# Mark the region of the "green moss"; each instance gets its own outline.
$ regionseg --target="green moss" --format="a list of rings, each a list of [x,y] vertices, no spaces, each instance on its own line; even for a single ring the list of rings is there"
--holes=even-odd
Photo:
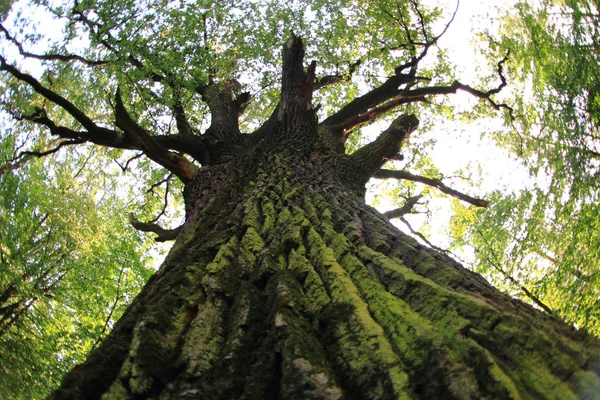
[[[120,380],[116,380],[110,387],[107,392],[102,395],[101,400],[127,400],[131,398],[128,389],[124,387]]]
[[[296,207],[284,207],[279,214],[277,222],[278,226],[281,230],[281,239],[283,246],[287,249],[298,246],[301,241],[301,224],[304,219],[304,212]]]
[[[321,345],[314,335],[311,326],[304,316],[304,309],[314,300],[306,296],[297,280],[289,273],[284,272],[276,274],[269,284],[268,292],[272,299],[269,303],[273,304],[271,312],[274,328],[276,329],[282,356],[282,375],[280,397],[288,399],[328,399],[326,398],[337,399],[341,398],[341,392],[336,384],[334,376],[325,358],[325,352]]]
[[[369,390],[368,396],[373,398],[384,397],[392,393],[401,398],[408,398],[408,376],[404,371],[403,364],[397,356],[386,338],[383,330],[373,319],[366,304],[362,300],[358,291],[349,275],[338,263],[332,249],[326,246],[323,240],[315,230],[311,228],[307,233],[307,241],[312,263],[320,268],[320,277],[326,284],[331,301],[331,314],[334,326],[332,334],[337,348],[336,355],[343,369],[360,384]],[[380,370],[381,375],[378,382],[361,382],[367,375],[371,380],[373,375],[364,373],[368,370],[372,371]]]
[[[490,364],[488,370],[495,382],[497,382],[501,387],[505,388],[508,392],[508,398],[517,400],[522,398],[513,382],[504,372],[497,364],[491,355],[486,351],[487,356]]]
[[[152,387],[154,380],[136,361],[132,365],[131,375],[129,381],[129,387],[132,394],[136,395],[140,395],[145,393],[149,391]],[[160,360],[155,360],[156,362],[160,362]]]
[[[181,351],[181,359],[186,363],[186,373],[190,376],[199,376],[204,371],[208,370],[218,358],[224,339],[222,335],[223,315],[224,306],[218,298],[201,305],[198,313],[186,334],[184,344]]]
[[[237,267],[240,274],[245,272],[249,274],[255,270],[257,258],[264,246],[266,245],[258,233],[253,227],[249,227],[246,231],[240,243],[239,253],[237,261]]]
[[[263,198],[261,206],[262,206],[263,224],[260,232],[263,236],[269,233],[274,229],[276,218],[276,214],[274,204],[267,198]]]
[[[319,216],[318,218],[317,210],[310,198],[306,197],[305,197],[302,204],[305,214],[310,222],[313,226],[318,226],[320,223]]]
[[[254,198],[249,199],[244,205],[244,217],[242,221],[242,228],[248,227],[252,227],[256,230],[260,230],[260,210],[258,205]]]
[[[454,398],[471,398],[477,394],[477,384],[472,374],[458,361],[454,357],[451,350],[444,344],[443,335],[439,334],[432,323],[412,310],[407,303],[385,291],[381,285],[371,279],[364,265],[352,254],[346,253],[342,260],[343,267],[351,275],[359,290],[368,305],[368,309],[375,320],[385,330],[386,334],[395,350],[410,367],[416,377],[427,378],[433,382],[452,382],[456,384],[434,388],[435,384],[420,382],[429,386],[427,390],[438,396],[444,396],[446,390],[451,393]]]
[[[303,290],[306,296],[311,299],[308,303],[308,310],[312,313],[316,313],[322,310],[331,301],[320,278],[308,260],[299,252],[293,249],[292,249],[289,256],[288,267],[289,270],[298,281],[302,283]]]
[[[235,294],[237,287],[237,277],[238,275],[233,263],[235,259],[238,248],[238,239],[233,235],[227,243],[220,247],[213,261],[206,265],[206,274],[203,279],[202,284],[207,292],[217,293],[221,293],[231,297]]]

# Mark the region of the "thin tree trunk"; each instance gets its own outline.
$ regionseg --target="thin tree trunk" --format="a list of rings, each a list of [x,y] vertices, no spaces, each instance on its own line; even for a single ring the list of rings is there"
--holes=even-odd
[[[163,266],[145,287],[109,336],[84,364],[70,372],[52,399],[382,399],[413,398],[562,399],[593,398],[600,386],[598,340],[493,289],[485,280],[444,255],[424,247],[394,228],[383,216],[364,204],[362,193],[350,184],[353,169],[328,152],[287,150],[257,153],[245,160],[204,169],[186,186],[187,220]]]

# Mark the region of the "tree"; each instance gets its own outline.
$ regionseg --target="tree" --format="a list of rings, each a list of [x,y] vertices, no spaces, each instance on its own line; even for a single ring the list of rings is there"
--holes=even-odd
[[[65,373],[76,364],[84,361],[86,356],[110,330],[128,303],[151,273],[144,254],[145,242],[132,233],[123,213],[117,218],[109,218],[111,213],[124,207],[123,200],[110,191],[115,182],[97,171],[106,168],[106,158],[94,157],[96,153],[78,155],[76,151],[69,151],[66,163],[56,159],[32,160],[17,171],[0,175],[0,304],[0,347],[2,355],[0,382],[3,397],[14,399],[46,398],[50,388],[57,386]],[[9,157],[15,152],[10,143],[2,143],[1,150],[11,149]],[[74,159],[81,163],[74,172],[70,170]],[[54,177],[50,182],[47,178],[49,173]]]
[[[532,179],[531,189],[515,193],[496,192],[490,208],[481,211],[463,210],[456,219],[457,246],[467,242],[476,248],[477,270],[511,291],[570,322],[597,335],[600,331],[600,315],[597,302],[598,288],[598,239],[596,234],[600,212],[598,208],[599,188],[597,176],[599,154],[598,127],[599,115],[598,102],[600,47],[597,39],[600,22],[597,4],[584,0],[571,0],[560,3],[542,1],[535,5],[521,3],[505,17],[501,34],[493,37],[490,52],[496,53],[499,47],[515,49],[507,65],[507,75],[513,84],[514,103],[519,111],[515,130],[499,139],[525,160],[532,176],[542,179]]]
[[[414,398],[593,398],[600,389],[598,371],[600,348],[596,339],[497,291],[479,276],[395,229],[386,218],[364,203],[365,184],[372,177],[427,180],[407,171],[389,172],[380,168],[396,157],[427,112],[417,106],[443,104],[443,98],[460,90],[482,100],[492,110],[511,112],[509,107],[493,100],[506,83],[503,73],[504,58],[495,63],[497,87],[482,90],[454,80],[442,53],[427,65],[425,61],[445,29],[431,33],[442,10],[427,10],[415,2],[301,2],[284,5],[274,2],[176,4],[101,1],[59,6],[42,3],[65,27],[64,35],[46,51],[36,53],[4,25],[4,37],[23,57],[44,61],[44,73],[27,72],[6,54],[0,58],[6,111],[39,134],[31,146],[45,145],[44,133],[60,140],[54,149],[88,143],[127,151],[125,168],[143,155],[169,171],[184,184],[185,224],[172,230],[131,217],[133,226],[158,233],[159,239],[177,238],[160,270],[154,274],[101,345],[79,366],[69,372],[52,398]],[[375,140],[346,155],[344,146],[357,128],[387,116],[394,120]],[[437,188],[480,206],[487,204],[429,178]],[[16,168],[26,154],[7,163],[6,169]],[[288,37],[276,58],[272,54],[284,35]],[[202,120],[210,121],[202,133]]]

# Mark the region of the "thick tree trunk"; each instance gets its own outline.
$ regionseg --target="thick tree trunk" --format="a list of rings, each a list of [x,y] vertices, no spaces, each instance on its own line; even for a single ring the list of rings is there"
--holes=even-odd
[[[204,169],[186,188],[187,221],[165,263],[140,294],[114,330],[87,362],[71,371],[53,399],[291,399],[484,398],[493,399],[592,398],[600,387],[597,340],[496,291],[484,280],[447,257],[422,246],[397,230],[377,212],[364,204],[344,157],[317,151],[304,153],[290,149],[254,155],[242,161]]]
[[[221,116],[233,113],[221,103],[234,102],[234,96],[215,89],[202,92],[208,102],[212,93],[220,94],[220,102],[210,103],[213,120],[219,122],[211,132],[213,143],[203,159],[211,165],[192,172],[188,167],[177,170],[186,183],[186,222],[161,269],[151,279],[110,334],[84,364],[70,371],[52,399],[388,399],[407,398],[450,399],[561,399],[592,398],[600,392],[600,347],[596,339],[495,290],[482,278],[396,230],[383,216],[364,204],[364,183],[391,157],[397,153],[403,140],[419,123],[414,116],[399,117],[378,139],[349,156],[340,153],[344,125],[319,126],[311,104],[315,65],[302,69],[303,48],[300,39],[293,37],[284,45],[282,91],[279,105],[271,118],[254,135],[240,135],[237,124],[223,123]],[[372,98],[364,95],[341,113],[371,108]],[[121,121],[137,130],[121,104]],[[171,164],[182,161],[167,154]]]

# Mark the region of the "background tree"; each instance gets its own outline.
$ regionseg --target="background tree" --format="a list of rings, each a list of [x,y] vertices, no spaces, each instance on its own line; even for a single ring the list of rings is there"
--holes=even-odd
[[[510,113],[511,108],[494,100],[507,83],[503,73],[506,54],[494,61],[488,90],[454,80],[451,67],[435,44],[448,27],[434,22],[452,20],[452,11],[422,8],[417,2],[241,2],[237,4],[97,1],[58,5],[42,2],[31,16],[51,16],[65,27],[61,36],[32,36],[29,24],[16,9],[14,23],[1,26],[8,47],[0,59],[4,108],[18,123],[17,139],[38,153],[21,153],[8,160],[4,170],[14,170],[31,156],[87,143],[107,147],[124,170],[135,168],[139,180],[168,181],[171,173],[184,185],[185,224],[168,230],[137,214],[129,217],[136,228],[157,233],[160,240],[177,238],[161,269],[150,279],[105,340],[82,364],[70,371],[52,398],[293,398],[478,398],[573,398],[594,396],[600,388],[597,372],[600,349],[596,340],[495,290],[478,276],[394,229],[386,219],[364,203],[365,185],[371,177],[418,181],[480,207],[488,203],[453,189],[436,177],[424,177],[407,170],[381,170],[383,164],[394,159],[422,120],[422,130],[446,107],[446,97],[461,90],[482,101],[481,109]],[[389,127],[367,145],[354,137],[363,126],[385,119]],[[42,61],[41,69],[29,71],[21,59]],[[146,168],[148,158],[169,172]],[[419,196],[407,198],[407,206],[418,204]],[[356,149],[345,155],[346,141]],[[389,217],[403,216],[404,210],[395,210]],[[26,141],[20,134],[37,133]],[[423,167],[431,163],[422,155]]]
[[[0,381],[3,396],[9,398],[43,398],[51,387],[57,386],[63,375],[90,352],[110,330],[151,272],[144,254],[147,246],[134,234],[126,221],[124,201],[114,194],[114,181],[98,171],[107,167],[96,155],[71,151],[66,155],[69,162],[53,159],[31,160],[17,172],[3,174],[0,179],[0,335],[2,362]],[[14,149],[3,156],[12,158],[15,148],[5,141],[2,151]],[[81,166],[73,172],[73,161]]]
[[[514,128],[496,139],[521,157],[531,176],[530,183],[517,193],[495,192],[490,209],[477,212],[456,205],[461,210],[455,219],[455,245],[469,244],[475,248],[477,270],[510,292],[596,334],[600,333],[600,315],[597,303],[599,278],[597,265],[599,261],[597,228],[599,220],[598,149],[599,60],[600,48],[597,40],[600,20],[597,3],[576,0],[560,3],[543,1],[533,5],[521,3],[505,17],[500,36],[492,37],[489,54],[508,47],[513,49],[511,59],[507,63],[507,74],[514,83],[512,96],[519,112]]]

